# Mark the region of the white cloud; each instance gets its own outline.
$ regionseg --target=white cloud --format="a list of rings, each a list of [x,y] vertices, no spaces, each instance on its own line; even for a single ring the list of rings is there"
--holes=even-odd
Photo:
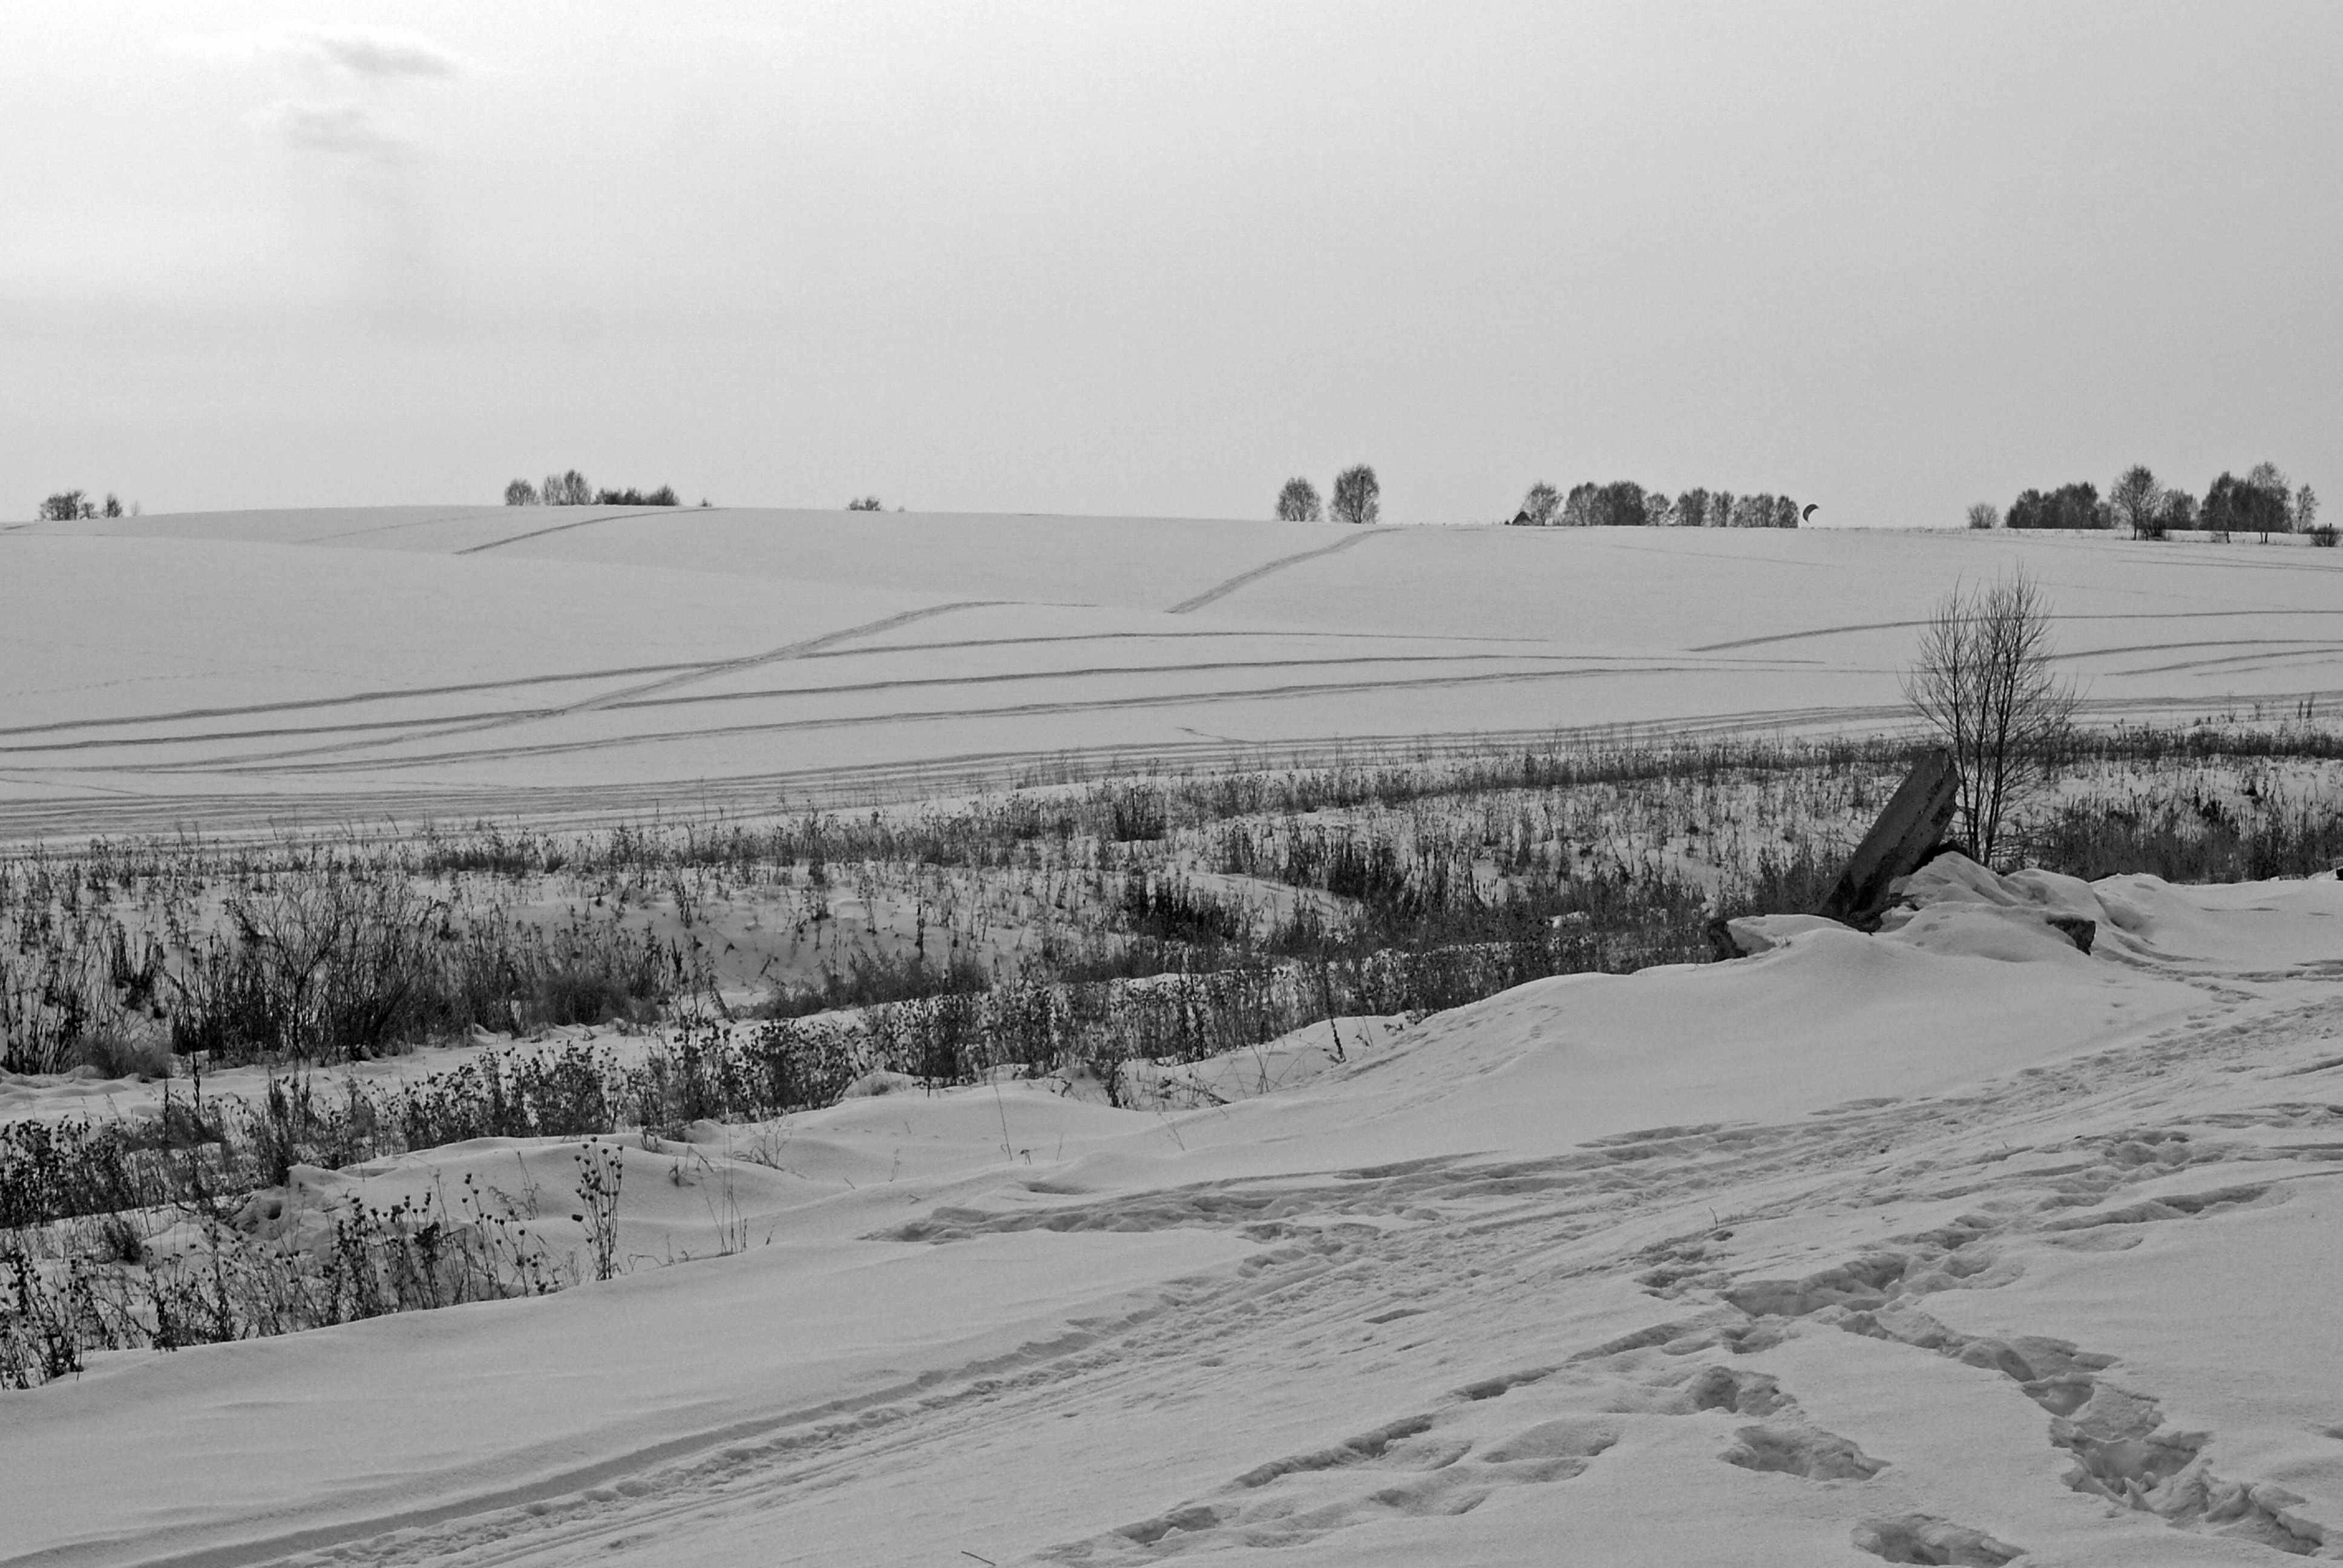
[[[301,26],[285,31],[286,47],[307,52],[366,80],[382,81],[413,77],[448,77],[462,74],[469,65],[461,56],[418,35],[353,26]]]
[[[199,56],[233,62],[284,61],[354,77],[368,84],[418,79],[446,79],[467,74],[477,68],[468,58],[417,33],[358,25],[281,25],[242,34],[192,36],[178,40],[178,47]]]
[[[284,102],[262,111],[260,123],[296,148],[337,155],[382,158],[394,156],[404,149],[404,140],[384,125],[370,108],[360,102]]]

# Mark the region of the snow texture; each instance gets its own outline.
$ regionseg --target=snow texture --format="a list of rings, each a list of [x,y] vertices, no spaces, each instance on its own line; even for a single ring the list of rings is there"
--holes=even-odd
[[[1916,876],[1881,935],[1777,922],[1770,950],[1732,963],[1548,980],[1371,1040],[1268,1092],[1179,1113],[1121,1111],[1031,1083],[869,1093],[763,1128],[699,1127],[689,1144],[627,1148],[621,1244],[635,1271],[603,1285],[178,1353],[106,1356],[83,1378],[0,1398],[0,1563],[1144,1563],[1174,1557],[1353,1564],[2251,1563],[2343,1554],[2343,1347],[2329,1310],[2343,1286],[2343,1019],[2333,879],[2212,889],[1993,874],[1947,859]],[[345,1173],[302,1172],[273,1224],[354,1187],[386,1196],[470,1176],[558,1210],[565,1145],[489,1140]],[[2047,916],[2099,922],[2088,957]]]

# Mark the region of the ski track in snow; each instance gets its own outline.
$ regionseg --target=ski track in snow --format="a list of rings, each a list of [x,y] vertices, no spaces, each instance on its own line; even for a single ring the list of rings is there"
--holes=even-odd
[[[1199,594],[1168,608],[1164,613],[1171,615],[1186,615],[1213,603],[1254,582],[1292,567],[1351,548],[1383,530],[1363,528],[1332,544],[1282,558],[1241,573]]]
[[[456,550],[452,553],[458,556],[477,555],[511,545],[552,535],[634,518],[669,518],[677,515],[676,508],[659,508],[652,510],[618,513],[578,519],[531,530]]]
[[[2146,1227],[2214,1223],[2343,1173],[2343,1109],[2298,1080],[2343,1068],[2343,1056],[2271,1067],[2272,1055],[2343,1029],[2343,999],[2330,995],[2234,1022],[2170,1028],[2141,1043],[2018,1074],[1956,1098],[1857,1103],[1782,1125],[1670,1127],[1598,1141],[1560,1159],[1439,1159],[1306,1177],[1226,1181],[1007,1214],[949,1208],[883,1235],[941,1245],[1010,1229],[1232,1228],[1262,1246],[1232,1277],[1174,1283],[1127,1317],[846,1408],[777,1413],[764,1432],[726,1432],[602,1467],[593,1480],[450,1519],[401,1514],[341,1529],[316,1563],[514,1564],[582,1561],[621,1547],[690,1561],[697,1532],[762,1519],[774,1563],[836,1560],[790,1549],[787,1509],[821,1507],[831,1488],[906,1486],[988,1437],[1081,1411],[1160,1404],[1314,1376],[1369,1378],[1419,1352],[1501,1342],[1557,1292],[1602,1277],[1632,1277],[1654,1302],[1647,1327],[1591,1344],[1554,1343],[1550,1359],[1486,1364],[1440,1396],[1292,1452],[1232,1453],[1222,1483],[1069,1541],[1034,1541],[1001,1563],[1137,1563],[1192,1553],[1297,1546],[1382,1521],[1457,1517],[1514,1488],[1564,1489],[1595,1465],[1628,1463],[1662,1432],[1692,1422],[1721,1463],[1830,1492],[1855,1550],[1894,1563],[2006,1563],[2026,1549],[1996,1534],[1997,1522],[1946,1518],[1928,1476],[1824,1426],[1758,1356],[1794,1336],[1844,1332],[1972,1369],[2044,1413],[2043,1443],[2072,1462],[2066,1485],[2163,1527],[2296,1556],[2325,1553],[2328,1535],[2282,1489],[2217,1468],[2218,1433],[2171,1431],[2156,1398],[2113,1357],[2053,1336],[1965,1336],[1922,1310],[1932,1294],[2006,1284],[2014,1246],[2123,1247]],[[1897,1233],[1827,1266],[1784,1275],[1735,1255],[1732,1233],[1787,1217],[1924,1206],[1950,1197],[1971,1206],[1956,1222]],[[2223,1116],[2191,1116],[2181,1103],[2210,1080],[2244,1073],[2269,1085],[2265,1104]],[[316,1539],[158,1561],[220,1568],[326,1548]],[[2095,1130],[2056,1143],[2056,1163],[2025,1164],[2026,1141],[2081,1120]],[[2178,1177],[2189,1190],[2135,1198],[2133,1190]]]

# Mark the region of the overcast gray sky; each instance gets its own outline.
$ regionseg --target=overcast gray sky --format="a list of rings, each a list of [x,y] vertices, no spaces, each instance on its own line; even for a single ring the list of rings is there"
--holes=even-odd
[[[494,499],[507,478],[558,468],[741,505],[833,506],[863,492],[920,508],[1264,516],[1280,480],[1372,461],[1393,521],[1461,521],[1508,514],[1534,478],[1789,491],[1838,523],[1951,523],[1966,504],[2145,462],[2191,489],[2268,457],[2342,507],[2343,5],[1274,5],[281,4],[62,2],[11,7],[0,77],[0,514],[26,516],[54,488],[112,489],[153,509]]]

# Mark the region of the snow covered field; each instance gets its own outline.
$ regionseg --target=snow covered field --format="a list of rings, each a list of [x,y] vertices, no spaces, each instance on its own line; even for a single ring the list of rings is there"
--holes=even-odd
[[[1781,945],[1751,960],[1543,981],[1399,1030],[1354,1030],[1340,1060],[1292,1041],[1272,1091],[1182,1113],[1121,1111],[1032,1084],[865,1096],[774,1124],[626,1152],[623,1251],[645,1264],[608,1283],[219,1347],[102,1357],[82,1379],[0,1397],[0,1563],[1137,1563],[1185,1555],[1311,1563],[2248,1563],[2343,1553],[2343,1351],[2334,1332],[2343,1169],[2343,887],[2330,879],[2204,889],[1986,875],[1940,860],[1898,927],[1878,937],[1774,919]],[[570,1146],[490,1140],[313,1181],[312,1199],[477,1177],[566,1222]],[[2097,922],[2088,957],[2044,920],[2050,913]]]
[[[0,833],[10,837],[358,819],[543,812],[578,818],[940,790],[1048,770],[1054,759],[1223,760],[1347,743],[1633,725],[1648,731],[1794,730],[1892,722],[1916,621],[1954,581],[2024,560],[2057,607],[2061,643],[2099,716],[2193,716],[2341,692],[2343,557],[2314,550],[1948,533],[1342,528],[1261,522],[699,509],[402,508],[195,515],[0,528]]]

